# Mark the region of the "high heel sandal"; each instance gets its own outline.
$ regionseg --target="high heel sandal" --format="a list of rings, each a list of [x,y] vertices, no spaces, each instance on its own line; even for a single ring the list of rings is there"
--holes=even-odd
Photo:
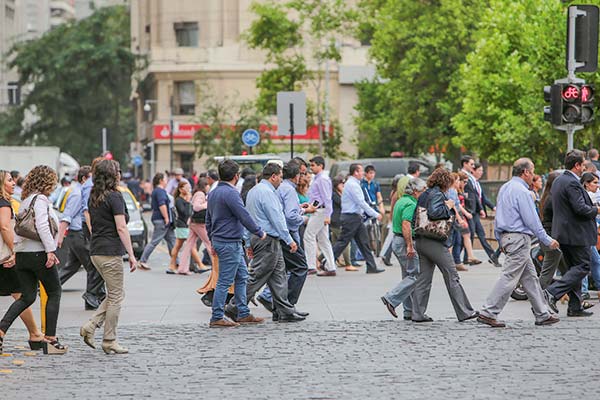
[[[68,350],[68,346],[64,345],[61,344],[58,340],[59,339],[53,339],[55,340],[48,341],[44,341],[43,344],[43,353],[49,355],[60,355],[65,354]]]
[[[3,353],[3,338],[5,337],[0,337],[0,355],[4,354]]]
[[[37,341],[35,341],[29,340],[28,343],[31,350],[43,350],[43,346],[44,341],[43,340]]]

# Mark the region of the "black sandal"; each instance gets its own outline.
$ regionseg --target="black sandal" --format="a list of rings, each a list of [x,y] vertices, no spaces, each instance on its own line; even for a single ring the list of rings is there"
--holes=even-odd
[[[3,353],[3,337],[0,337],[0,357]]]
[[[43,348],[43,352],[44,354],[55,355],[61,355],[66,353],[68,349],[68,346],[65,346],[61,344],[58,340],[59,339],[53,339],[55,340],[48,341],[44,341]]]
[[[44,341],[43,340],[37,341],[33,341],[29,340],[28,343],[31,350],[42,350],[44,345],[43,346]]]
[[[582,304],[583,311],[584,310],[586,310],[590,308],[594,307],[595,304],[591,303],[587,301],[583,301]]]

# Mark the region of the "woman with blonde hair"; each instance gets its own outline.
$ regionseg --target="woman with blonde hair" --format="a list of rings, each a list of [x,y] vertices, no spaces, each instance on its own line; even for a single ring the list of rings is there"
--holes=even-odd
[[[21,296],[21,290],[15,266],[15,261],[14,242],[15,238],[14,229],[14,213],[11,203],[11,196],[13,195],[16,184],[9,171],[0,170],[0,233],[3,242],[10,251],[10,256],[1,260],[2,264],[0,267],[0,296],[6,296],[10,295],[17,301]],[[20,317],[29,332],[29,345],[32,350],[42,350],[44,336],[37,326],[32,310],[29,307],[21,313]],[[2,341],[0,338],[0,354],[2,354]]]
[[[57,247],[55,238],[58,231],[58,221],[48,197],[56,186],[58,180],[55,171],[48,166],[42,165],[34,168],[28,173],[23,184],[22,199],[19,216],[23,216],[32,209],[35,217],[34,228],[38,235],[37,239],[26,237],[16,236],[15,254],[16,270],[21,287],[22,294],[10,307],[0,323],[0,343],[16,318],[32,305],[37,297],[38,281],[42,283],[48,296],[45,313],[46,319],[46,332],[42,345],[45,354],[63,354],[67,352],[68,348],[60,343],[56,335],[56,331],[62,290],[57,268],[59,261],[55,253]]]

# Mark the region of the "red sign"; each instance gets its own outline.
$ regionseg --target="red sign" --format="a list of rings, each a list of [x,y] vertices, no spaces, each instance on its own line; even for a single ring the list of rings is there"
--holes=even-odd
[[[196,131],[203,127],[207,127],[207,125],[195,124],[179,124],[179,129],[173,136],[173,140],[192,140]],[[170,128],[168,124],[158,124],[153,126],[153,131],[154,139],[170,139]],[[294,139],[303,140],[319,140],[319,134],[318,127],[313,125],[307,128],[307,132],[304,134],[294,134]],[[273,140],[282,139],[290,139],[291,136],[277,135],[277,126],[273,125],[269,131],[266,126],[262,126],[259,128],[259,132],[269,134]]]

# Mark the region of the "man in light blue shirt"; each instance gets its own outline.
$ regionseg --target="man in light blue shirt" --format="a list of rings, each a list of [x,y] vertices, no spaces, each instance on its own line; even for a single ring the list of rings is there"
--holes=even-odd
[[[507,257],[501,275],[481,310],[477,321],[493,327],[505,327],[504,323],[496,319],[503,309],[516,285],[520,283],[526,292],[534,313],[536,325],[549,325],[559,322],[559,319],[551,314],[541,288],[530,254],[532,236],[536,236],[541,242],[552,249],[557,249],[560,244],[546,233],[537,214],[529,189],[534,177],[534,164],[529,158],[520,158],[513,165],[513,178],[500,188],[496,207],[495,235]]]
[[[316,208],[306,203],[301,207],[296,190],[296,186],[300,177],[300,165],[293,160],[284,165],[283,170],[283,181],[279,186],[277,191],[281,199],[284,214],[288,230],[295,243],[300,243],[299,228],[303,224],[306,217],[304,213],[312,213]],[[290,303],[295,306],[298,301],[307,276],[308,268],[306,257],[304,251],[299,245],[297,251],[293,252],[289,246],[280,240],[286,269],[288,273],[288,299]],[[272,297],[268,287],[258,296],[257,300],[262,304],[271,312],[273,308]],[[308,314],[296,310],[296,313],[302,316],[307,316]]]
[[[291,253],[295,253],[298,249],[297,243],[293,239],[287,227],[280,196],[277,190],[282,180],[282,170],[280,166],[274,163],[268,163],[263,169],[261,182],[251,189],[248,193],[246,201],[246,208],[251,216],[267,235],[266,240],[260,240],[254,236],[250,239],[251,249],[249,254],[252,258],[251,271],[247,286],[246,294],[248,299],[253,299],[256,292],[266,284],[270,287],[273,300],[273,309],[274,319],[284,322],[294,322],[304,320],[305,317],[297,314],[295,308],[288,300],[288,288],[285,264],[282,247],[282,243],[288,246]],[[225,309],[225,314],[236,321],[237,315],[237,309],[229,304]]]
[[[342,205],[341,214],[341,233],[333,248],[334,259],[338,258],[352,239],[354,239],[365,259],[367,267],[366,273],[379,273],[385,270],[377,267],[372,251],[369,244],[368,235],[365,225],[362,222],[363,214],[381,221],[382,215],[373,209],[366,201],[361,185],[361,181],[364,175],[363,166],[356,163],[350,165],[350,175],[345,184],[341,201]]]
[[[87,273],[87,280],[86,291],[83,295],[85,310],[96,310],[105,296],[104,281],[91,261],[89,250],[89,243],[83,231],[84,215],[84,206],[82,192],[82,186],[91,179],[91,166],[82,166],[77,175],[77,182],[72,183],[68,193],[64,210],[61,216],[57,242],[58,247],[65,245],[68,250],[68,254],[59,271],[61,286],[67,281],[83,266]]]

